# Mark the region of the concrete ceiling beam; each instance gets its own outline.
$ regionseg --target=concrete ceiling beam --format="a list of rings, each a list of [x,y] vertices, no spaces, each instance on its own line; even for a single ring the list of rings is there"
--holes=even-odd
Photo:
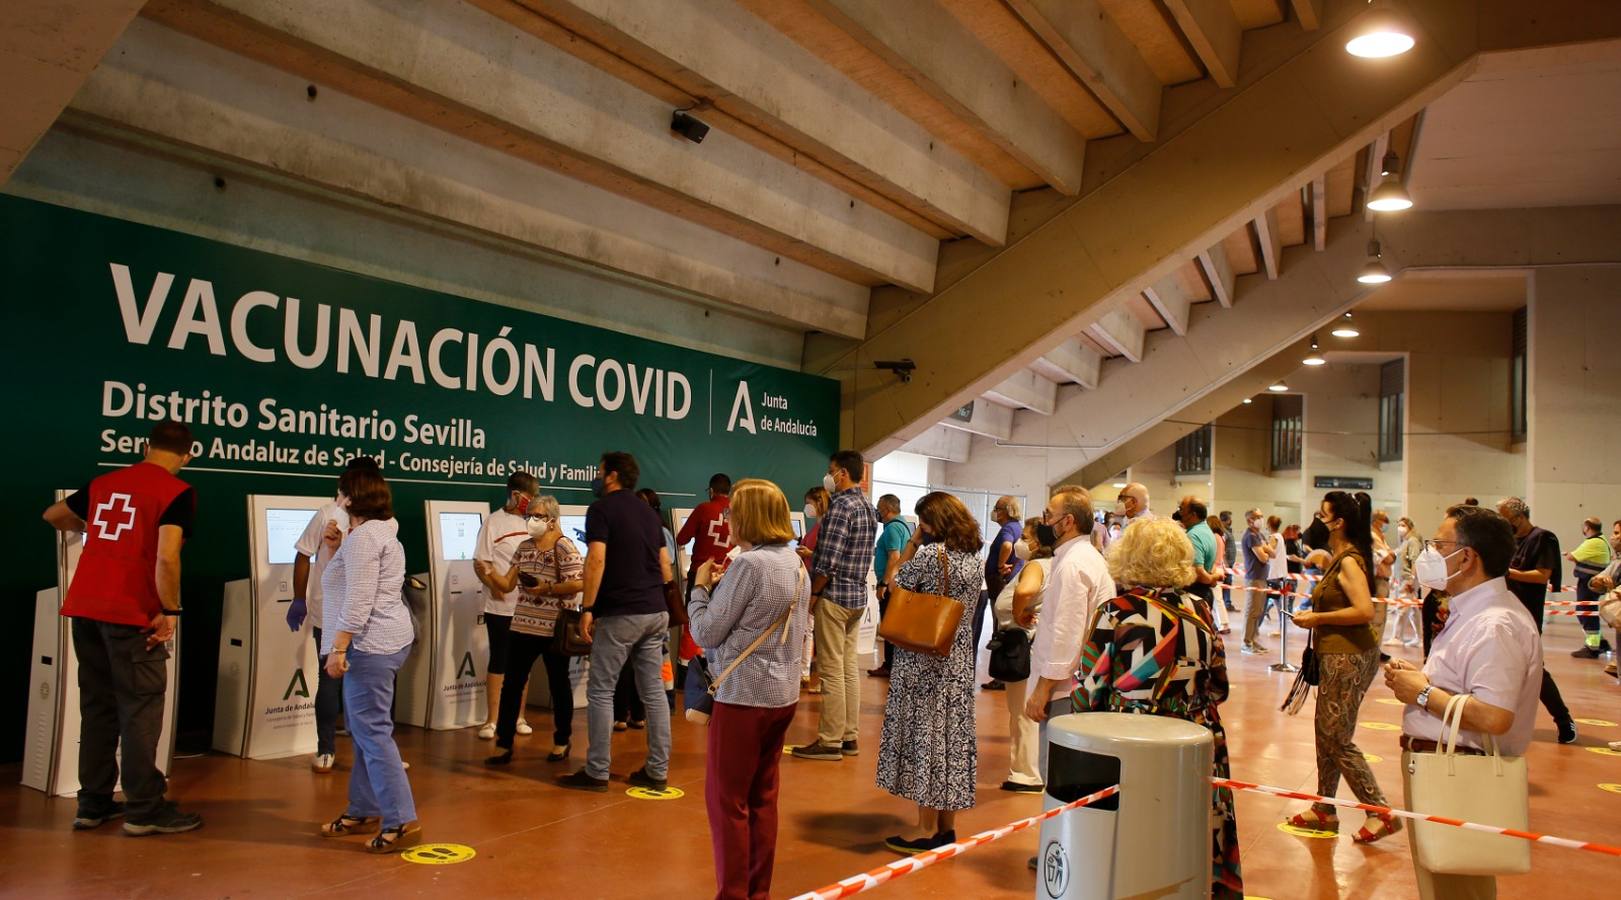
[[[566,256],[662,285],[703,302],[781,326],[860,337],[866,329],[867,288],[622,197],[469,141],[449,137],[431,127],[329,89],[311,104],[304,79],[209,45],[148,20],[132,22],[118,48],[82,88],[67,116],[127,141],[134,135],[159,146],[197,151],[197,155],[309,188],[371,202],[395,215],[414,216],[435,227],[455,226],[535,251]]]
[[[1072,196],[1081,190],[1086,140],[955,17],[936,3],[896,3],[885,0],[805,0],[810,6],[842,29],[864,47],[903,74],[1060,192]]]
[[[1050,48],[1073,74],[1107,107],[1134,136],[1143,141],[1156,140],[1163,87],[1139,51],[1096,0],[1008,0],[1011,7]]]
[[[1323,0],[1290,0],[1290,4],[1302,28],[1306,30],[1315,30],[1321,26],[1323,18]]]
[[[986,393],[985,398],[1011,408],[1028,410],[1043,415],[1051,415],[1055,408],[1057,389],[1056,383],[1029,370],[1024,370],[1017,373]]]
[[[1242,28],[1228,0],[1164,0],[1165,4],[1214,82],[1221,87],[1229,88],[1237,85]]]
[[[890,282],[928,291],[933,281],[939,243],[933,237],[849,196],[820,179],[727,134],[713,134],[699,146],[669,131],[671,109],[666,102],[468,5],[387,0],[327,5],[319,16],[277,0],[151,0],[142,13],[180,31],[464,138],[559,172],[845,278],[870,284]]]
[[[108,50],[112,48],[143,6],[143,0],[80,0],[69,4],[58,0],[7,0],[0,8],[0,64],[7,90],[4,116],[0,116],[0,185],[4,185],[22,160],[59,117]]]
[[[972,436],[969,432],[940,425],[935,425],[901,447],[902,451],[959,464],[969,462]]]
[[[693,113],[709,124],[804,168],[842,190],[940,237],[965,234],[999,245],[1006,233],[1010,195],[1007,185],[950,147],[934,147],[931,133],[747,10],[727,1],[671,0],[652,5],[634,0],[467,0],[490,13],[620,78],[637,79],[672,107],[703,106]]]
[[[1270,207],[1254,219],[1253,224],[1260,250],[1264,270],[1268,280],[1276,280],[1280,275],[1282,248],[1278,217],[1276,207]]]
[[[1179,278],[1173,276],[1162,279],[1144,291],[1144,296],[1175,335],[1186,335],[1189,327],[1189,316],[1192,305],[1192,301]]]
[[[1105,347],[1134,363],[1142,361],[1145,338],[1145,330],[1140,320],[1125,310],[1116,309],[1109,312],[1086,332]]]
[[[1197,256],[1197,261],[1211,287],[1214,298],[1224,309],[1233,307],[1236,276],[1223,243],[1216,243]]]
[[[997,440],[1006,440],[1012,433],[1014,418],[1014,410],[1008,407],[979,398],[971,403],[971,415],[966,419],[953,417],[942,420],[939,424],[946,427]]]
[[[1382,179],[1381,171],[1383,158],[1389,148],[1390,132],[1386,131],[1379,134],[1369,146],[1363,180],[1363,219],[1372,222],[1375,211],[1367,206],[1366,202],[1373,190]]]
[[[1310,190],[1311,215],[1313,231],[1313,245],[1316,250],[1321,251],[1326,248],[1327,229],[1329,216],[1326,177],[1326,173],[1318,175],[1312,182]]]
[[[1070,339],[1050,350],[1031,365],[1059,383],[1073,382],[1088,390],[1096,389],[1099,379],[1102,357],[1095,349],[1082,343],[1077,339]]]

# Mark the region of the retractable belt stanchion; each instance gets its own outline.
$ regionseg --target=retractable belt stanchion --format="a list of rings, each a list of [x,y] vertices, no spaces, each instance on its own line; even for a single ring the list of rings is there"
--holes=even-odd
[[[1291,619],[1285,612],[1289,597],[1298,584],[1290,579],[1292,586],[1289,592],[1280,591],[1278,599],[1278,616],[1280,628],[1280,661],[1269,666],[1269,670],[1274,672],[1293,673],[1298,671],[1298,667],[1290,663],[1287,646],[1287,635]]]

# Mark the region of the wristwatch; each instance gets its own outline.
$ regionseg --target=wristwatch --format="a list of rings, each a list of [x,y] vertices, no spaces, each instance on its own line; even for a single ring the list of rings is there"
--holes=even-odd
[[[1421,709],[1428,711],[1428,702],[1429,696],[1434,687],[1434,684],[1427,684],[1417,695],[1415,701],[1416,705]]]
[[[178,608],[171,609],[167,608],[163,608],[161,611],[162,615],[172,617],[179,617],[182,613],[182,609]]]

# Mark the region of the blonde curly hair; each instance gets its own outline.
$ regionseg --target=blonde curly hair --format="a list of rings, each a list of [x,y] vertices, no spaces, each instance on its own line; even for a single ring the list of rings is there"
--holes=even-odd
[[[1194,581],[1193,547],[1183,528],[1169,519],[1157,518],[1134,522],[1108,547],[1107,560],[1108,570],[1118,585],[1151,588],[1183,588]]]

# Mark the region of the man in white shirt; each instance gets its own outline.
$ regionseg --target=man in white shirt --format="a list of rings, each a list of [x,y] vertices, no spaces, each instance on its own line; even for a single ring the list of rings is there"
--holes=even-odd
[[[485,519],[478,536],[474,553],[475,561],[482,562],[486,573],[504,574],[510,571],[517,548],[529,538],[526,523],[528,504],[539,495],[539,482],[532,473],[517,471],[508,478],[506,501],[503,508],[492,513]],[[499,710],[499,700],[505,672],[506,652],[511,621],[515,613],[518,596],[517,588],[505,593],[481,576],[485,600],[483,616],[489,639],[486,686],[488,712],[485,724],[477,731],[480,739],[494,739]],[[518,735],[528,735],[533,731],[524,718],[527,696],[527,689],[519,706]]]
[[[1115,585],[1102,555],[1087,540],[1094,523],[1089,492],[1077,485],[1063,485],[1056,490],[1043,510],[1038,532],[1050,531],[1055,549],[1050,574],[1041,594],[1042,611],[1031,646],[1031,690],[1025,710],[1034,721],[1044,722],[1050,714],[1049,705],[1068,711],[1068,689],[1072,685],[1084,639],[1095,608],[1115,596]],[[1057,689],[1064,688],[1064,692],[1055,698]]]
[[[308,616],[317,648],[321,647],[324,609],[321,577],[334,552],[324,539],[326,532],[335,529],[339,535],[347,534],[349,521],[340,489],[334,501],[324,504],[312,517],[294,546],[293,599],[286,616],[291,631],[298,632]],[[326,656],[321,656],[314,701],[317,736],[317,752],[310,765],[316,773],[331,773],[335,760],[335,741],[337,726],[342,713],[342,683],[326,674]],[[346,469],[361,467],[377,468],[376,461],[370,457],[356,457],[347,464]]]
[[[1385,682],[1405,707],[1401,740],[1404,790],[1411,805],[1411,786],[1407,763],[1412,753],[1433,751],[1442,731],[1442,718],[1448,702],[1456,693],[1469,695],[1457,744],[1461,753],[1480,753],[1487,745],[1486,735],[1493,736],[1502,755],[1522,757],[1531,742],[1542,677],[1541,637],[1528,611],[1508,589],[1505,579],[1516,544],[1510,523],[1491,510],[1461,506],[1452,508],[1414,567],[1422,585],[1449,593],[1449,616],[1435,641],[1421,671],[1403,659],[1393,659],[1385,666]],[[1412,855],[1422,899],[1495,898],[1497,888],[1493,877],[1434,873],[1422,868],[1416,847]]]

